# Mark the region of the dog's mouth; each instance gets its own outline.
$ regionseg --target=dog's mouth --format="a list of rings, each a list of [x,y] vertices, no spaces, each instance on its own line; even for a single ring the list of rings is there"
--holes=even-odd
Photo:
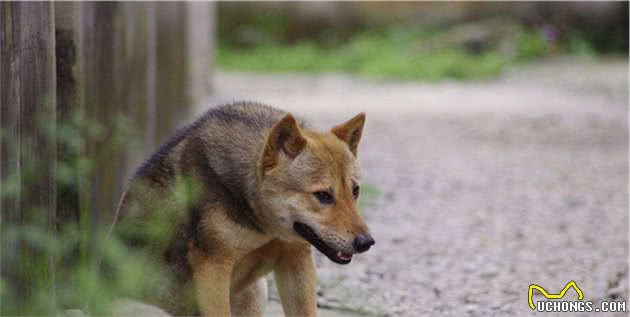
[[[352,254],[345,253],[337,250],[325,243],[314,231],[311,227],[303,223],[295,222],[293,226],[294,230],[310,243],[317,249],[322,253],[327,256],[330,260],[338,264],[347,264],[351,262],[352,258]]]

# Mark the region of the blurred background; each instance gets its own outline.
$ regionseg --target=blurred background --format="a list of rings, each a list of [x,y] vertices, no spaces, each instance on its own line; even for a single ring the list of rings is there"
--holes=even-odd
[[[498,76],[505,67],[564,54],[586,56],[615,53],[626,54],[628,45],[627,3],[566,2],[459,2],[279,2],[247,3],[233,2],[218,4],[218,40],[217,65],[222,69],[238,71],[279,71],[316,73],[331,72],[351,73],[376,78],[429,80],[490,78]]]
[[[359,155],[365,172],[361,207],[377,241],[376,248],[341,268],[317,255],[319,274],[319,303],[325,316],[377,315],[530,315],[526,300],[528,284],[537,283],[552,293],[574,279],[588,300],[628,300],[628,2],[100,2],[80,3],[6,2],[0,3],[1,240],[1,315],[108,314],[114,299],[146,292],[132,281],[146,270],[125,247],[103,253],[101,246],[129,176],[170,134],[208,108],[233,100],[248,99],[266,103],[305,117],[323,130],[365,110],[368,122]],[[269,315],[281,314],[272,282]],[[102,275],[97,268],[102,259],[110,264],[114,275]]]

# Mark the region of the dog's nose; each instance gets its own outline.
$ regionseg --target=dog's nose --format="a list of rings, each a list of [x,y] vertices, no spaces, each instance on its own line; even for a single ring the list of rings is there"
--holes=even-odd
[[[369,235],[359,234],[355,239],[353,242],[353,245],[356,251],[360,253],[364,252],[370,249],[371,246],[375,244],[375,242],[373,238]]]

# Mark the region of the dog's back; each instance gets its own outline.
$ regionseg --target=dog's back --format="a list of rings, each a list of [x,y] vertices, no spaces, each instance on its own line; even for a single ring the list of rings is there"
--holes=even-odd
[[[178,131],[147,160],[141,166],[133,176],[132,181],[147,181],[159,186],[173,185],[174,177],[181,172],[183,162],[192,155],[206,155],[213,168],[222,171],[230,170],[223,174],[230,182],[234,181],[232,172],[238,172],[243,164],[248,164],[257,158],[251,156],[263,139],[267,131],[286,113],[265,105],[249,102],[238,102],[211,109],[193,123]],[[194,151],[193,153],[183,152],[184,148]]]

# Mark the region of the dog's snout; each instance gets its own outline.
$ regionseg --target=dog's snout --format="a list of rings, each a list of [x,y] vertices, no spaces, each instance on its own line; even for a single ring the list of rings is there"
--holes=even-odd
[[[353,242],[353,245],[356,251],[360,253],[364,252],[370,249],[371,246],[375,244],[375,242],[373,238],[369,235],[359,234],[355,239]]]

